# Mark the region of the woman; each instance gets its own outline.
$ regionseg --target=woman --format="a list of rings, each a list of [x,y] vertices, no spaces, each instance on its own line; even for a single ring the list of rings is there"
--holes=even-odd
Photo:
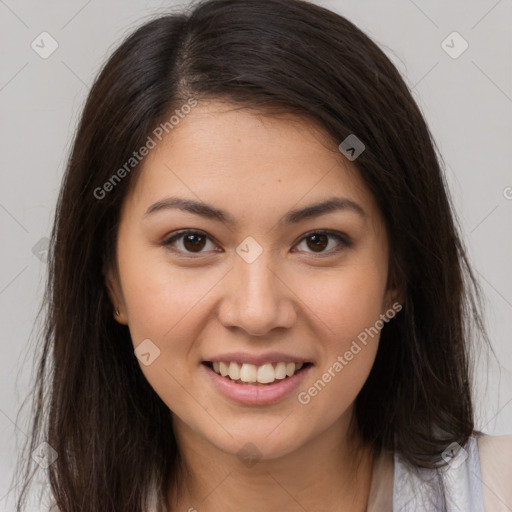
[[[490,438],[475,431],[469,377],[471,322],[485,339],[477,305],[478,290],[457,232],[442,173],[428,128],[400,75],[380,49],[348,20],[323,8],[296,0],[212,0],[198,3],[191,12],[165,16],[140,27],[111,56],[89,94],[58,201],[50,255],[47,328],[39,373],[31,452],[43,442],[54,502],[61,511],[223,510],[278,511],[498,510],[509,499],[511,437]]]

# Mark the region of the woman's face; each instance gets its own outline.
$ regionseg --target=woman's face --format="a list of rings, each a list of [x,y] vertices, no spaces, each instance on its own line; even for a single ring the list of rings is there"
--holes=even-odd
[[[308,121],[292,117],[266,117],[217,102],[200,103],[146,156],[138,181],[123,204],[117,248],[118,282],[110,273],[109,288],[114,305],[120,307],[118,321],[128,325],[141,369],[152,387],[172,412],[177,439],[193,436],[199,443],[235,454],[252,442],[262,457],[271,459],[290,453],[326,432],[344,431],[352,413],[351,405],[367,378],[377,351],[379,321],[393,303],[387,290],[388,248],[383,220],[372,197],[355,170],[324,133]],[[333,200],[339,206],[322,210],[311,206]]]

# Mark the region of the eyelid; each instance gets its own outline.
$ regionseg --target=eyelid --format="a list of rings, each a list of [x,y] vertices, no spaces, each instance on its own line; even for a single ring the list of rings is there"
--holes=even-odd
[[[337,240],[341,246],[325,252],[316,253],[314,252],[305,252],[308,254],[314,255],[316,257],[327,257],[336,254],[345,248],[351,247],[353,243],[347,235],[341,232],[325,229],[316,229],[303,234],[293,246],[294,247],[300,244],[307,238],[317,234],[322,235],[326,235]],[[195,258],[207,253],[210,251],[203,251],[195,253],[178,250],[171,248],[172,241],[173,242],[180,239],[188,234],[196,234],[204,237],[218,245],[215,239],[204,231],[190,228],[191,229],[183,229],[172,233],[161,242],[161,245],[168,247],[174,252],[180,254],[184,254],[188,257]],[[221,252],[222,250],[216,252]]]

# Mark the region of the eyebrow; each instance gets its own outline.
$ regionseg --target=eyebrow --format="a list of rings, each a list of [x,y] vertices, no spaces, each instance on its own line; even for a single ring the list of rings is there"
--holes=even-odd
[[[177,209],[201,216],[210,219],[219,221],[225,224],[232,225],[236,225],[236,220],[230,213],[202,202],[193,200],[176,197],[169,197],[153,204],[145,211],[144,218],[148,217],[153,214],[160,211],[170,209]],[[292,210],[287,213],[280,219],[279,224],[296,224],[302,221],[336,211],[350,211],[356,213],[362,217],[366,217],[366,213],[362,207],[357,203],[347,198],[339,197],[333,197],[324,201],[317,203],[298,209]]]

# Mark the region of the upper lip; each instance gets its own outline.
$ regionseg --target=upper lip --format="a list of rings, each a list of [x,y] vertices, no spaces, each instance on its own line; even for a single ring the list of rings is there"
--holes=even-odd
[[[256,366],[260,366],[266,363],[291,362],[298,363],[304,363],[311,362],[311,360],[298,356],[276,352],[271,352],[263,354],[254,354],[238,352],[233,352],[231,353],[227,353],[215,356],[204,360],[204,362],[236,362],[240,364],[246,363],[255,365]]]

